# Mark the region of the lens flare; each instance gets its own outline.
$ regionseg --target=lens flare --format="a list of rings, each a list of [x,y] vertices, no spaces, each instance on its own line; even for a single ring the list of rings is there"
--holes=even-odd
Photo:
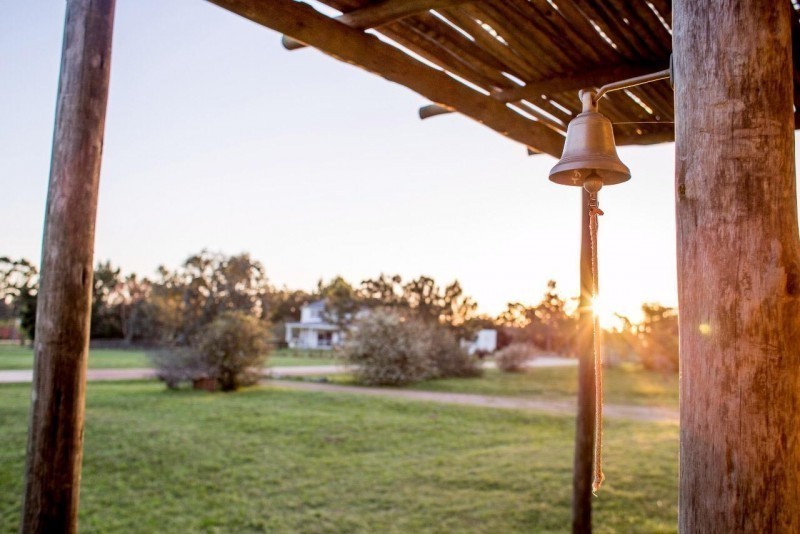
[[[599,295],[596,295],[591,298],[591,305],[592,313],[600,320],[600,325],[604,328],[610,328],[616,325],[618,319],[615,314],[606,307],[604,301]]]

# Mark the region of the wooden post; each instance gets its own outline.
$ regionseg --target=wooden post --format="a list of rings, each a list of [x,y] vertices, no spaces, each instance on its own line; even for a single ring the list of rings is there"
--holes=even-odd
[[[110,68],[114,0],[67,0],[67,6],[43,245],[35,340],[35,365],[27,456],[26,483],[21,532],[76,532],[84,418],[85,379],[89,334],[94,236],[99,177]]]
[[[798,238],[792,96],[791,2],[675,0],[673,17],[676,106],[676,182],[681,371],[680,530],[684,532],[800,532],[800,286],[800,242]]]
[[[578,400],[574,457],[572,513],[572,532],[576,534],[590,533],[592,529],[592,495],[595,406],[595,386],[592,337],[593,321],[591,307],[592,285],[591,254],[591,243],[589,229],[589,194],[582,188],[580,273],[579,328],[577,341],[578,365]]]

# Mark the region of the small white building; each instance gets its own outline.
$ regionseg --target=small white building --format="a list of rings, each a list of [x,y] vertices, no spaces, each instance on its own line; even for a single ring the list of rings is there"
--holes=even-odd
[[[301,317],[300,322],[286,323],[285,328],[285,340],[291,349],[315,349],[328,350],[341,344],[344,339],[341,330],[337,325],[325,322],[322,315],[325,308],[325,300],[319,300],[304,305],[301,309]]]
[[[463,340],[462,345],[468,352],[471,355],[479,351],[481,352],[490,353],[495,351],[497,347],[497,330],[493,329],[482,329],[478,331],[474,340],[470,341]]]

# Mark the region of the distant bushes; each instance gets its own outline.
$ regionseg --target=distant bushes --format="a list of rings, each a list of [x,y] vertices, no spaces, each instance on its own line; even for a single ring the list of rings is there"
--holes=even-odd
[[[345,361],[354,366],[357,379],[362,383],[373,385],[403,385],[427,379],[460,376],[477,376],[481,374],[480,362],[468,355],[460,346],[455,336],[445,328],[431,321],[426,321],[416,316],[389,309],[377,309],[357,322],[343,350]]]
[[[521,343],[514,343],[500,350],[495,353],[495,361],[497,368],[504,372],[513,373],[517,373],[525,371],[529,362],[535,357],[536,353],[535,347],[529,344]]]
[[[435,373],[432,378],[478,377],[484,373],[478,355],[470,356],[465,349],[461,347],[455,334],[450,330],[437,325],[427,327],[429,356],[434,361]]]
[[[254,384],[260,379],[268,354],[269,347],[266,341],[266,333],[262,322],[244,312],[224,312],[201,330],[188,346],[171,349],[162,349],[152,353],[151,358],[157,370],[157,376],[171,388],[178,387],[182,382],[204,380],[214,380],[217,388],[224,391],[233,391],[241,387]]]

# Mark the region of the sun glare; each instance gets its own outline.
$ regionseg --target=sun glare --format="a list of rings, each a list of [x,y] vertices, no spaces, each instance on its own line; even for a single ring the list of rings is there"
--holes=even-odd
[[[603,299],[597,295],[591,298],[591,303],[592,313],[599,318],[600,324],[603,328],[610,328],[616,324],[618,320],[614,313],[605,306]]]

